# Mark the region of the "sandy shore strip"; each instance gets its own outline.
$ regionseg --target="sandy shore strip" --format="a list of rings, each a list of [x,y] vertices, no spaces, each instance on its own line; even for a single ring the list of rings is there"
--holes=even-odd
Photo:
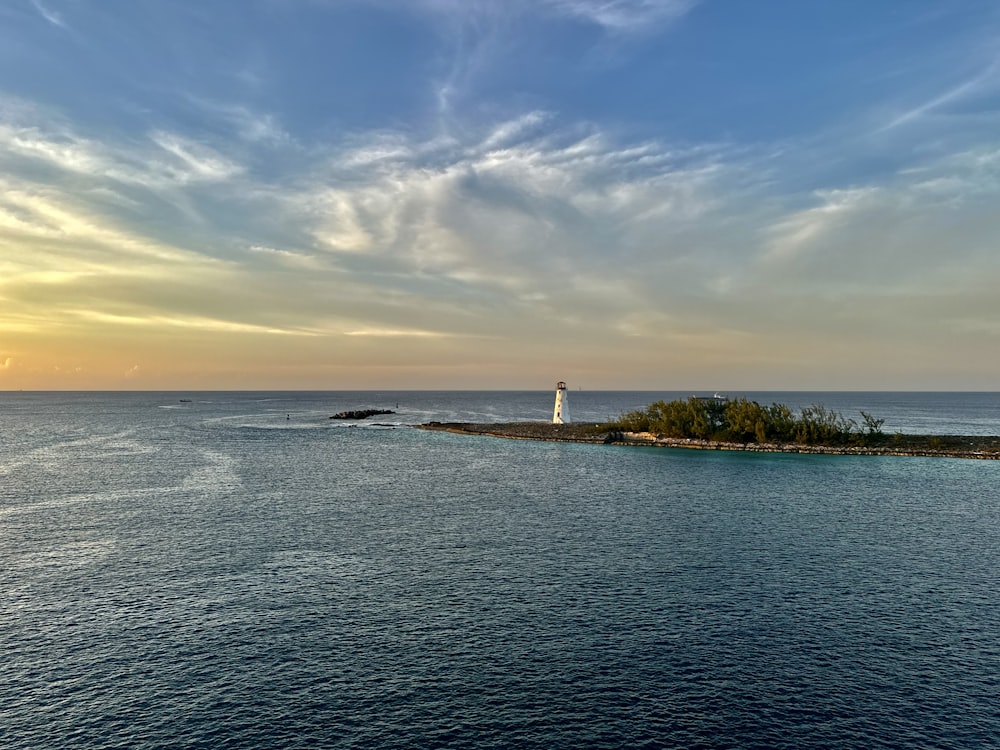
[[[874,445],[823,446],[796,444],[722,442],[716,441],[659,437],[649,433],[633,433],[616,431],[604,425],[582,423],[554,424],[542,422],[490,423],[469,423],[432,422],[416,426],[420,429],[514,439],[693,449],[778,453],[943,457],[1000,460],[1000,436],[967,436],[885,435]]]

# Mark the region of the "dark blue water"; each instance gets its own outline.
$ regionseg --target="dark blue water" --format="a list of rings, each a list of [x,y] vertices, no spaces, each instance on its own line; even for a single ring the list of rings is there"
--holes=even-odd
[[[383,425],[439,420],[544,419],[552,408],[550,393],[214,394],[4,394],[0,404],[0,748],[300,748],[435,747],[1000,748],[1000,462],[941,459],[742,454],[513,441],[333,422],[327,416],[345,408],[400,408]],[[994,394],[748,394],[761,400],[820,402],[842,411],[861,408],[886,418],[886,431],[925,432],[924,424],[960,425],[954,433],[1000,433]],[[598,420],[665,395],[572,393],[574,416]]]

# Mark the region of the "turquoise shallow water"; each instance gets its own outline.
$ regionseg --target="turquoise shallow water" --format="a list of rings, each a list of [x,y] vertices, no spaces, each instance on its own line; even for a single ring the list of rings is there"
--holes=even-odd
[[[1000,463],[942,459],[738,454],[512,441],[332,422],[326,417],[344,408],[400,406],[389,425],[440,419],[545,419],[552,394],[2,394],[0,425],[0,745],[6,748],[489,747],[1000,747],[1000,512]],[[809,394],[836,409],[860,405],[900,424],[994,425],[988,394]],[[649,402],[650,394],[570,394],[576,416],[595,419]]]

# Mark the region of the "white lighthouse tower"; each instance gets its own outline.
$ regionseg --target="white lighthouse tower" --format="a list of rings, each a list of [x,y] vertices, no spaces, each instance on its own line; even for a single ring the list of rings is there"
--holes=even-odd
[[[559,381],[556,387],[555,403],[552,422],[555,424],[562,424],[571,422],[570,412],[569,408],[567,387],[565,382]]]

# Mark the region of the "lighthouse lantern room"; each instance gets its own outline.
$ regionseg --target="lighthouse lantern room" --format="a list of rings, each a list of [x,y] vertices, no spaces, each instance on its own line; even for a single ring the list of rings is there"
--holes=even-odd
[[[555,424],[562,424],[571,422],[569,407],[567,387],[565,382],[559,381],[556,387],[555,403],[552,422]]]

